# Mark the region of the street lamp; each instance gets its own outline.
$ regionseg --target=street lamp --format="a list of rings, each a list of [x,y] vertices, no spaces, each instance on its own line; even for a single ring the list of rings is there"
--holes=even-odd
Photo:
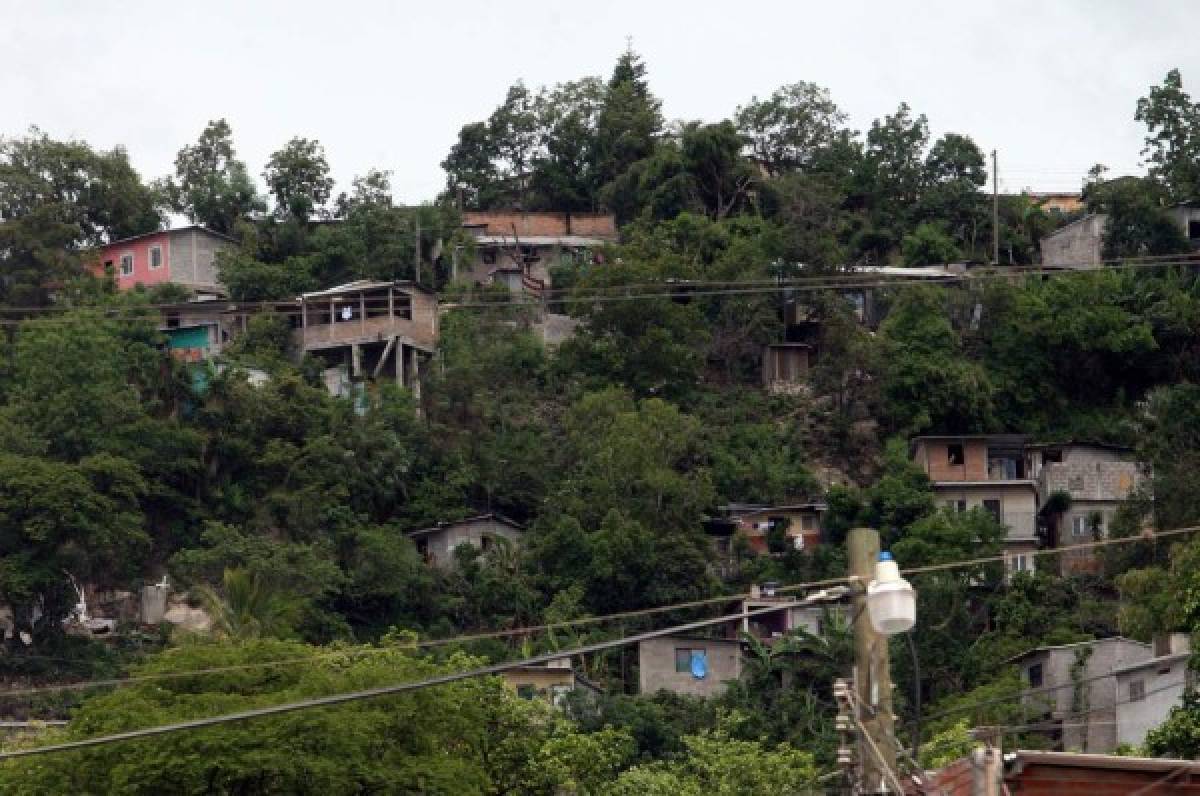
[[[867,605],[869,617],[873,628],[882,635],[889,636],[907,631],[915,625],[916,611],[916,596],[911,584],[900,576],[898,566],[890,552],[885,551],[880,553],[876,564],[875,579],[869,583],[867,590]]]

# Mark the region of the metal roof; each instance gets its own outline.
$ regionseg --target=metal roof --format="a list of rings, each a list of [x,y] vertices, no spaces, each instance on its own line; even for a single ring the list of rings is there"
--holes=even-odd
[[[525,527],[515,521],[496,513],[488,513],[467,517],[458,520],[439,522],[436,526],[405,532],[409,537],[429,534],[444,530],[450,527],[488,520],[492,520],[510,526],[515,530],[524,531]]]
[[[392,287],[420,290],[427,293],[434,293],[428,288],[411,281],[403,280],[387,281],[363,279],[331,287],[323,290],[300,294],[300,300],[307,300],[313,298],[330,297],[348,293]]]
[[[516,245],[549,246],[556,245],[572,247],[588,247],[605,245],[609,242],[599,238],[570,235],[558,236],[525,236],[515,237],[511,235],[476,235],[475,239],[478,243],[511,246]]]
[[[197,231],[227,241],[237,243],[236,239],[222,233],[217,232],[201,225],[192,224],[187,226],[170,229],[158,230],[118,239],[102,245],[98,248],[106,248],[111,246],[115,246],[148,237],[161,234],[172,234],[190,231]]]
[[[1151,668],[1162,665],[1171,664],[1189,659],[1193,653],[1190,650],[1152,658],[1115,668],[1110,673],[1114,675],[1119,675],[1147,668]]]

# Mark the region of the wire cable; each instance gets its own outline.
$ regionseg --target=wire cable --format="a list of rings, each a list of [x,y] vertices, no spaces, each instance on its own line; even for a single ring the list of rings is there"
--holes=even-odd
[[[411,682],[395,684],[198,719],[189,720],[96,737],[26,749],[0,751],[0,760],[67,751],[215,726],[258,718],[394,695],[479,677],[500,674],[514,669],[546,663],[563,658],[579,656],[727,623],[779,611],[777,605],[684,624],[567,650],[529,657],[518,661],[489,665],[466,671],[446,674]],[[810,595],[801,603],[811,604],[841,600],[848,594],[848,590],[842,589]]]
[[[0,691],[0,698],[110,687],[122,687],[141,683],[280,666],[298,665],[321,659],[390,652],[393,648],[361,648],[335,651],[312,656],[198,669],[32,687]],[[738,593],[668,605],[558,622],[436,639],[417,640],[405,645],[406,648],[421,649],[492,639],[531,635],[540,632],[654,615],[736,601],[750,599],[748,593]],[[1178,535],[1200,531],[1199,525],[1134,536],[1120,537],[1067,547],[1033,551],[1025,555],[1050,556],[1080,549],[1173,537]],[[998,555],[903,569],[900,574],[913,576],[1003,562],[1009,557]],[[858,583],[857,576],[842,576],[822,580],[797,583],[776,588],[776,593],[789,593]],[[993,703],[981,702],[970,707],[959,708],[923,717],[928,721]],[[777,611],[788,606],[782,605],[770,609]],[[995,702],[1008,701],[1003,697]]]

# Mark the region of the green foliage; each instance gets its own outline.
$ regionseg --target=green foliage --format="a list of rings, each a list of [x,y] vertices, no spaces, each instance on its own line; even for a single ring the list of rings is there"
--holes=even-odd
[[[298,137],[290,140],[283,148],[272,154],[268,160],[263,176],[275,201],[276,213],[305,221],[315,214],[321,214],[332,193],[333,182],[323,148],[318,141]]]
[[[65,283],[82,277],[86,247],[158,229],[163,224],[161,194],[143,183],[122,148],[99,152],[82,141],[57,141],[34,127],[24,137],[0,139],[0,263],[6,276],[0,288],[0,300],[11,306],[45,306],[50,302],[52,289],[61,291]]]
[[[294,713],[199,732],[181,733],[133,744],[110,745],[75,754],[68,766],[59,758],[32,758],[0,768],[0,786],[5,792],[31,794],[78,792],[125,794],[206,792],[340,794],[382,789],[437,794],[482,794],[496,792],[551,794],[570,787],[594,792],[599,781],[611,778],[627,754],[629,738],[613,730],[580,737],[569,725],[552,720],[545,707],[515,699],[496,680],[477,680],[334,708]],[[133,686],[87,700],[62,738],[68,740],[422,678],[479,664],[458,654],[442,665],[411,656],[401,645],[322,651],[293,642],[259,640],[233,644],[206,644],[181,647],[155,657],[137,670],[149,674],[231,666],[233,671]],[[256,667],[252,664],[281,659],[310,659],[304,665]]]
[[[1143,746],[1145,754],[1158,757],[1165,757],[1177,759],[1192,759],[1200,754],[1200,697],[1194,689],[1188,689],[1184,694],[1182,704],[1172,707],[1165,721],[1160,725],[1147,733]]]
[[[814,785],[816,774],[811,755],[783,744],[773,747],[761,741],[736,739],[729,731],[742,717],[733,713],[719,729],[683,738],[688,756],[677,762],[636,766],[625,772],[610,786],[601,791],[606,796],[633,796],[637,794],[664,796],[715,794],[722,796],[750,796],[763,793],[807,793]]]
[[[918,225],[912,233],[904,237],[901,243],[901,250],[905,265],[916,266],[940,264],[953,262],[961,258],[961,253],[954,241],[938,224],[929,222]]]
[[[243,162],[235,158],[231,126],[223,119],[208,122],[195,144],[185,147],[178,152],[175,162],[175,176],[164,181],[164,191],[171,200],[172,209],[185,215],[192,221],[224,234],[233,234],[242,220],[265,207]]]

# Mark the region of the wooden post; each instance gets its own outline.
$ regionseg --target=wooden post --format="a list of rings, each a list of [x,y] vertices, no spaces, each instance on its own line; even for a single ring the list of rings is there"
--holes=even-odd
[[[359,302],[360,316],[359,320],[360,324],[360,335],[366,337],[366,314],[365,291],[360,291],[359,296]]]
[[[858,580],[853,601],[855,654],[855,691],[859,708],[859,722],[870,741],[864,739],[862,761],[864,793],[890,793],[890,772],[896,772],[896,751],[888,638],[877,633],[871,624],[867,609],[866,586],[873,579],[880,550],[879,533],[873,529],[857,528],[850,531],[847,541],[850,573]],[[872,741],[878,755],[871,749]]]
[[[356,343],[351,343],[352,378],[359,378],[362,374],[362,358],[360,345]]]
[[[402,342],[397,341],[395,349],[395,365],[396,381],[397,385],[403,387],[405,384],[405,356],[404,352],[406,347]]]

